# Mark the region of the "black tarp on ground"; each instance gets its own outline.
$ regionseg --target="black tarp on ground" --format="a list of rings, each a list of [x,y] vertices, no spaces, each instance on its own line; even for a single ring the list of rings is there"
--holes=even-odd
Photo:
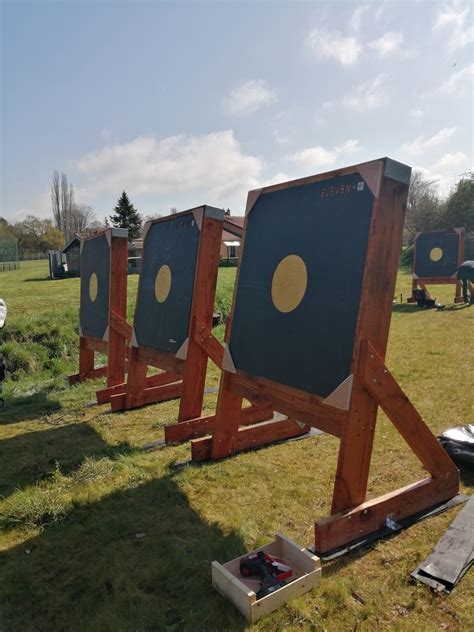
[[[91,336],[102,338],[108,325],[109,295],[110,253],[110,247],[106,235],[101,235],[84,241],[81,256],[81,281],[80,304],[80,322],[83,336]],[[96,275],[97,294],[95,300],[91,300],[90,291],[92,274]]]
[[[458,266],[458,252],[460,235],[454,230],[446,230],[421,233],[416,240],[416,246],[414,272],[419,278],[440,277],[445,277],[449,278],[456,274]],[[440,249],[442,253],[441,259],[433,261],[429,254],[435,249]],[[434,258],[439,257],[439,252],[434,251]]]
[[[469,424],[465,426],[452,428],[442,433],[439,438],[441,444],[456,464],[461,468],[468,467],[474,469],[474,424]]]
[[[314,183],[261,194],[248,217],[230,338],[230,352],[237,369],[322,396],[328,396],[350,373],[351,361],[374,196],[359,174],[351,174]],[[287,255],[296,255],[305,261],[307,272],[307,286],[303,299],[296,309],[285,314],[274,307],[271,291],[273,275],[279,262]]]
[[[144,242],[142,265],[134,324],[135,337],[138,345],[161,351],[176,353],[188,336],[189,322],[199,241],[199,229],[192,213],[180,215],[167,221],[159,222],[151,225]],[[158,302],[155,293],[155,283],[158,272],[162,266],[168,266],[171,273],[171,284],[168,296],[164,302]]]
[[[474,497],[471,498],[457,516],[444,535],[439,541],[430,556],[412,573],[412,577],[424,583],[439,592],[443,591],[450,592],[474,562]]]

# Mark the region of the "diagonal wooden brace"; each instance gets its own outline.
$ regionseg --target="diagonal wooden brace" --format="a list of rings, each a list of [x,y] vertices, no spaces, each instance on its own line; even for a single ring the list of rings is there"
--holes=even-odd
[[[199,318],[195,317],[194,330],[194,338],[196,341],[212,361],[216,364],[218,368],[222,369],[222,365],[224,349],[223,346],[212,333],[209,328],[200,321]]]

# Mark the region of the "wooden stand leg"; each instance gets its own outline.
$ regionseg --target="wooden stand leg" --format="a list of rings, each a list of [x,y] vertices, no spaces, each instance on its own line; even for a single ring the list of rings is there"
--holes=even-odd
[[[210,452],[211,460],[221,459],[230,455],[233,451],[234,447],[233,443],[239,427],[242,404],[243,398],[230,390],[229,386],[231,374],[224,370],[221,378],[220,389],[216,414],[216,428],[212,440],[212,446]]]
[[[413,279],[412,282],[412,293],[410,297],[408,298],[407,302],[410,303],[415,303],[416,301],[415,296],[414,298],[414,293],[417,288],[417,283],[415,279]]]
[[[124,398],[124,408],[129,408],[138,407],[143,405],[143,395],[146,385],[147,372],[148,368],[147,365],[138,360],[138,348],[132,347],[127,383]]]
[[[187,420],[196,418],[201,415],[204,394],[207,364],[207,355],[194,338],[194,324],[190,333],[186,360],[184,369],[182,395],[180,403],[178,418],[178,423]]]
[[[454,302],[457,304],[463,303],[464,301],[462,294],[462,283],[459,281],[457,281],[456,285]]]

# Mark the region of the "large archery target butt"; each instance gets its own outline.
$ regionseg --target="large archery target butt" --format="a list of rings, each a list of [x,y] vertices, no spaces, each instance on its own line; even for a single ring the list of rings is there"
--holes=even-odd
[[[414,272],[418,278],[450,278],[456,275],[458,266],[458,258],[460,235],[456,230],[447,230],[445,231],[435,231],[422,233],[417,236],[415,257]]]
[[[104,234],[83,242],[81,253],[81,279],[80,302],[80,322],[82,335],[103,338],[108,325],[109,309],[110,244]]]
[[[350,375],[355,336],[374,200],[372,192],[359,174],[355,173],[308,184],[261,193],[248,215],[229,343],[230,352],[236,369],[321,396],[327,396]]]
[[[159,351],[176,353],[188,336],[190,314],[192,302],[200,233],[195,216],[191,213],[151,224],[145,238],[139,287],[134,323],[135,343],[139,346],[143,346]]]

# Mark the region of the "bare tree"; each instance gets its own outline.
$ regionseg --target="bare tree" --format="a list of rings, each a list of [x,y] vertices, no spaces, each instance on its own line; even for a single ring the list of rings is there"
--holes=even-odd
[[[87,229],[93,227],[93,224],[96,223],[96,219],[94,211],[91,206],[83,204],[76,204],[74,203],[71,208],[69,220],[69,228],[70,234],[81,233]]]
[[[72,211],[74,204],[74,190],[72,184],[68,184],[67,176],[63,173],[59,174],[56,170],[52,178],[51,193],[52,209],[55,226],[62,232],[67,240],[71,237],[71,221]]]
[[[431,183],[425,179],[422,173],[418,171],[414,171],[411,178],[410,184],[404,233],[404,242],[409,245],[413,243],[417,232],[433,230],[439,228],[442,219],[441,208],[439,197],[435,189]]]

